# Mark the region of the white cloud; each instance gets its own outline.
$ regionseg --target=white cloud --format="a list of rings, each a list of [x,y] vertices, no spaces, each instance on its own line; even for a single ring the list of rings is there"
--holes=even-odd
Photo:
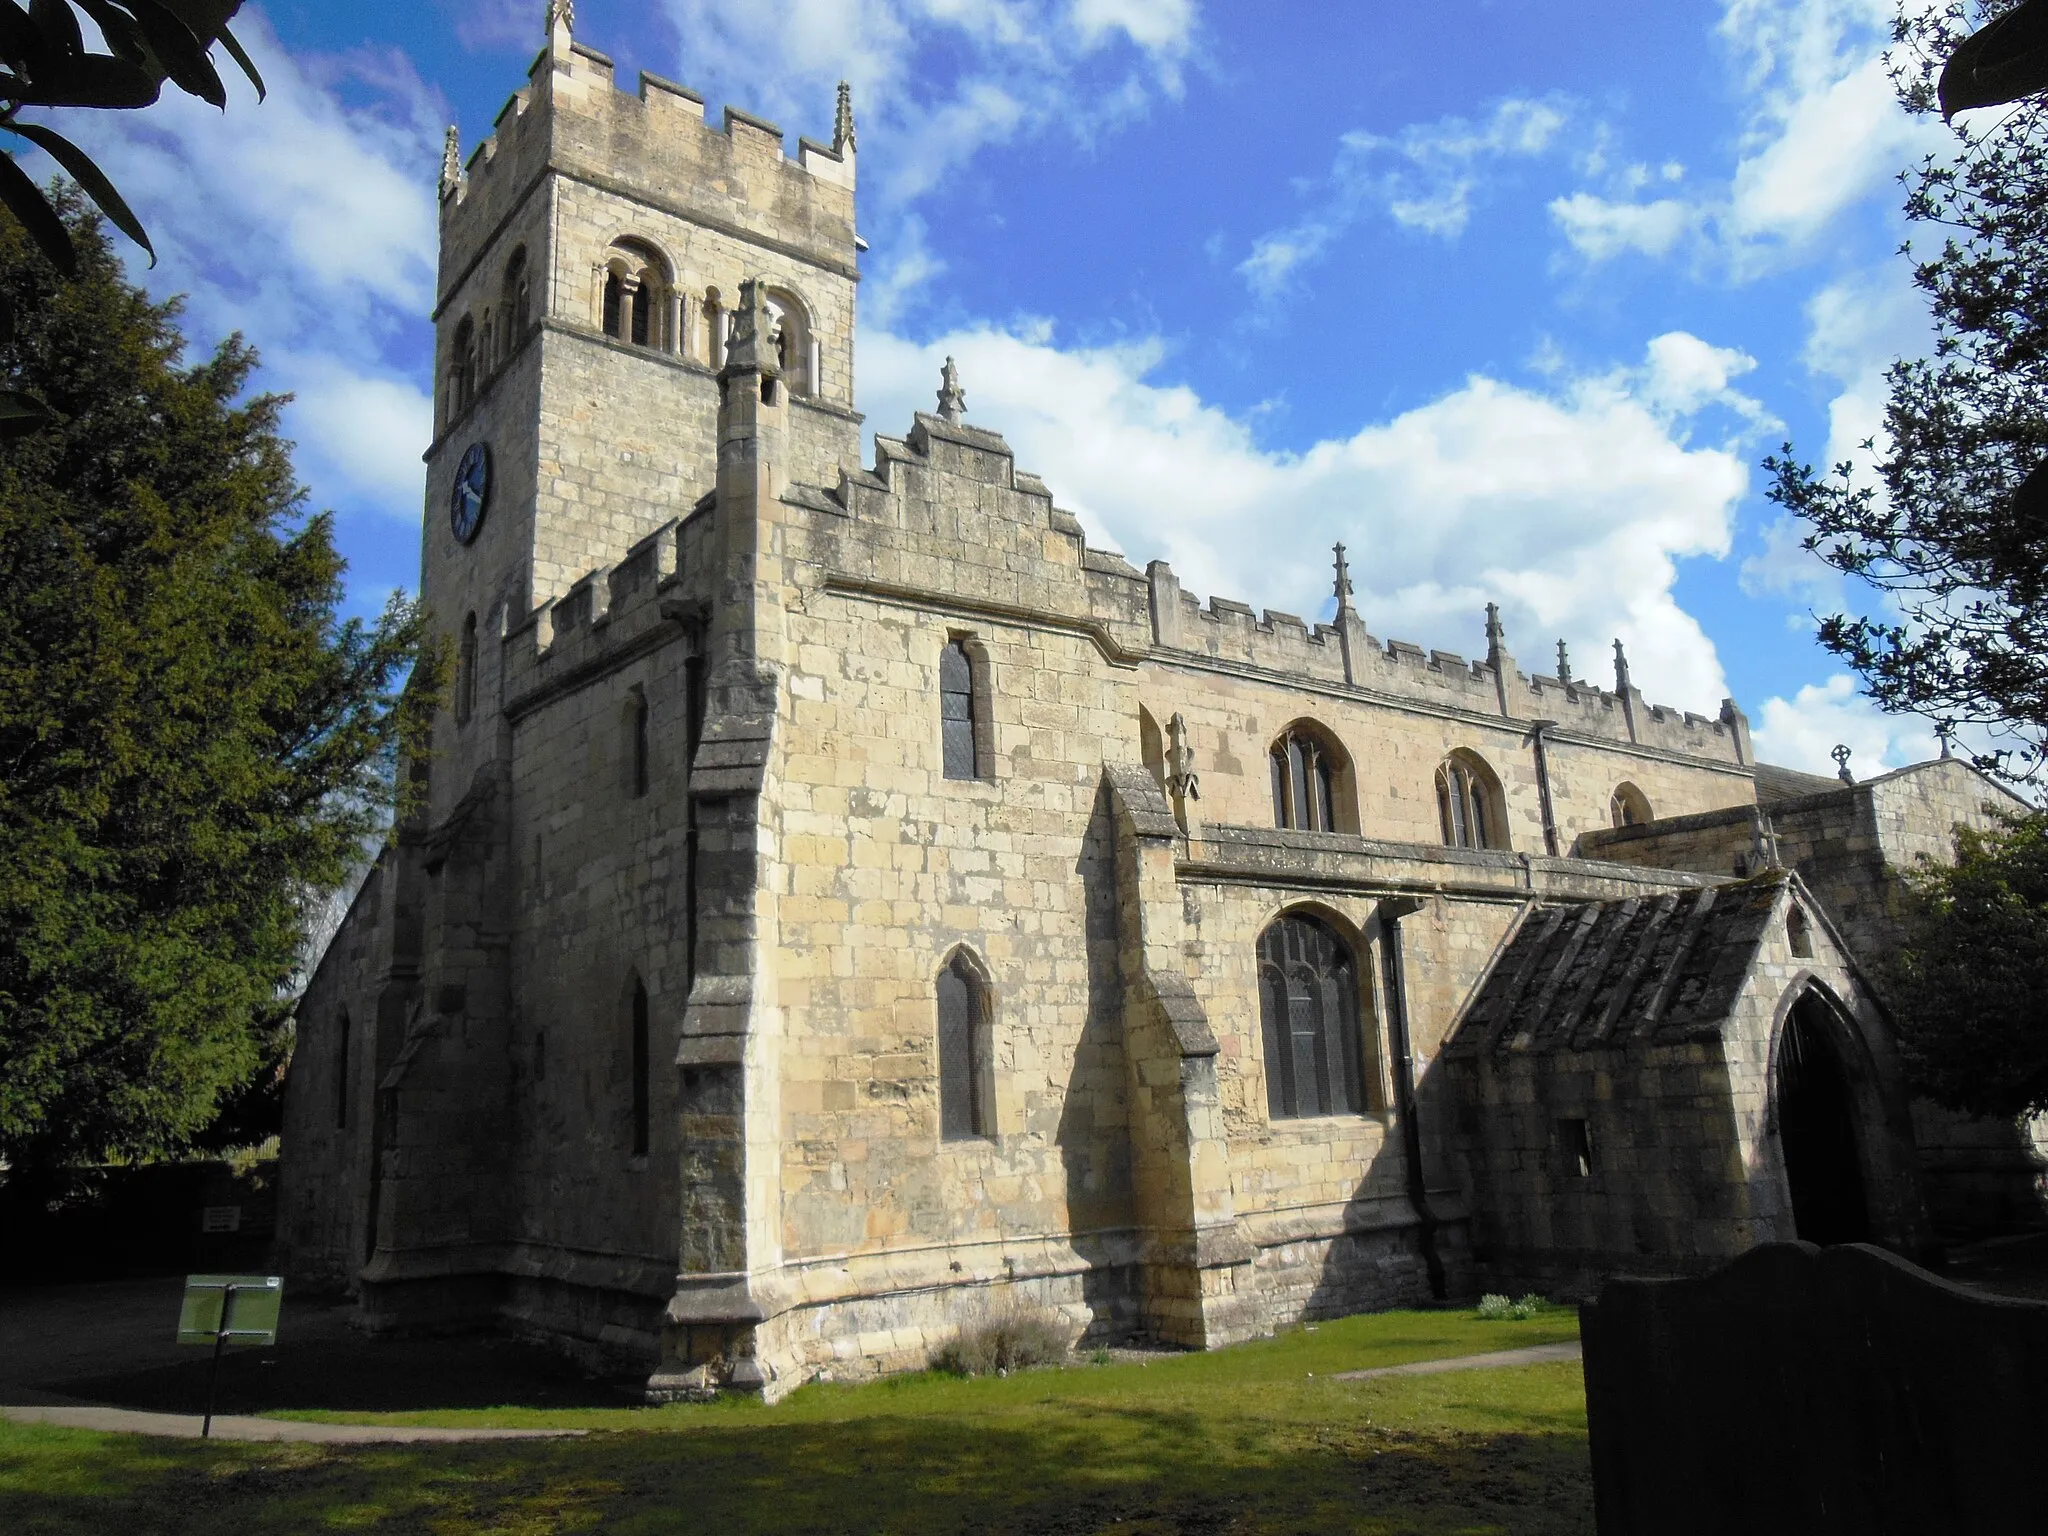
[[[284,429],[301,444],[297,464],[319,502],[344,498],[410,521],[417,518],[431,413],[417,379],[435,278],[437,223],[433,187],[439,152],[438,103],[399,54],[319,60],[286,55],[260,13],[248,12],[236,26],[270,88],[263,104],[235,87],[225,113],[173,92],[148,113],[89,114],[70,125],[141,215],[161,259],[156,270],[135,272],[155,293],[186,292],[185,329],[200,347],[239,330],[258,347],[265,365],[260,387],[296,393]],[[374,102],[343,106],[340,85]]]
[[[1284,291],[1291,276],[1369,212],[1382,211],[1398,225],[1431,236],[1454,240],[1468,225],[1475,202],[1500,162],[1538,157],[1549,151],[1571,119],[1571,103],[1554,96],[1540,99],[1510,98],[1500,101],[1482,123],[1451,115],[1433,123],[1411,125],[1390,138],[1358,131],[1342,136],[1333,169],[1319,186],[1319,205],[1297,223],[1259,237],[1238,271],[1256,295],[1271,300]]]
[[[1195,0],[795,0],[770,6],[757,0],[664,0],[692,85],[734,93],[736,103],[815,133],[828,121],[834,83],[846,78],[854,87],[863,150],[884,170],[874,185],[891,204],[912,201],[985,147],[1059,130],[1087,138],[1144,112],[1156,94],[1177,95],[1200,30]]]
[[[1649,177],[1643,166],[1609,179],[1604,192],[1583,189],[1551,203],[1553,218],[1578,255],[1595,264],[1627,254],[1712,260],[1742,278],[1757,277],[1807,250],[1824,230],[1886,186],[1899,168],[1947,144],[1939,124],[1910,116],[1898,105],[1883,55],[1889,43],[1894,0],[1726,0],[1718,29],[1739,77],[1741,125],[1735,163],[1724,181],[1644,202],[1634,195]],[[1604,168],[1602,155],[1588,156],[1585,170],[1597,178]],[[1665,180],[1679,180],[1679,166],[1663,167]]]
[[[1560,380],[1541,393],[1479,376],[1428,404],[1293,455],[1262,449],[1247,426],[1183,387],[1151,382],[1166,353],[1158,341],[1062,351],[1043,326],[1029,336],[982,325],[920,345],[883,332],[863,342],[861,406],[881,431],[901,430],[913,409],[928,409],[942,356],[958,358],[976,424],[1004,432],[1023,466],[1046,477],[1060,501],[1133,559],[1169,558],[1186,587],[1317,617],[1329,612],[1328,545],[1341,538],[1350,549],[1359,602],[1376,634],[1477,653],[1486,601],[1503,603],[1511,641],[1532,670],[1543,668],[1559,635],[1582,657],[1601,656],[1615,635],[1627,642],[1638,683],[1660,701],[1711,712],[1727,689],[1714,647],[1673,594],[1679,559],[1723,555],[1748,478],[1746,456],[1730,447],[1687,444],[1694,411],[1723,400],[1747,359],[1688,337],[1659,337],[1639,366]]]
[[[1829,438],[1815,466],[1824,475],[1845,462],[1855,466],[1854,482],[1883,495],[1873,467],[1888,449],[1883,417],[1889,394],[1886,372],[1896,358],[1923,356],[1932,349],[1932,334],[1923,296],[1914,288],[1905,262],[1889,261],[1824,285],[1806,305],[1808,333],[1802,356],[1809,371],[1837,388],[1828,405]],[[1843,577],[1802,546],[1807,526],[1782,516],[1764,530],[1764,549],[1743,561],[1742,586],[1753,595],[1787,594],[1820,612],[1841,612],[1848,600]],[[1803,626],[1810,622],[1803,614],[1795,621]],[[1882,601],[1867,589],[1864,597]]]
[[[1822,684],[1802,686],[1791,700],[1776,696],[1766,700],[1752,734],[1758,760],[1815,773],[1833,775],[1836,767],[1829,755],[1838,743],[1851,748],[1850,770],[1861,779],[1940,755],[1940,744],[1930,724],[1915,716],[1887,716],[1859,692],[1852,677],[1837,673]]]
[[[1667,255],[1698,222],[1699,210],[1682,199],[1665,198],[1646,203],[1611,201],[1583,191],[1552,201],[1549,211],[1575,250],[1596,263],[1628,251],[1656,257]]]

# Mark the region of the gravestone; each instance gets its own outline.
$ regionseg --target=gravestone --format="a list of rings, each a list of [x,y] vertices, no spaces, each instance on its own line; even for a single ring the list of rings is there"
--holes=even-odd
[[[1691,1280],[1613,1279],[1580,1311],[1599,1536],[1672,1536],[1739,1531],[1748,1536],[2041,1530],[2048,1513],[2048,1303],[1985,1296],[1951,1284],[1875,1246],[1782,1243],[1759,1247],[1709,1276]]]

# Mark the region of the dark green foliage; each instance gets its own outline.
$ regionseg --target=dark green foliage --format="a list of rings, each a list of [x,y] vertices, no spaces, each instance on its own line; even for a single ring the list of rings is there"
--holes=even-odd
[[[1914,282],[1928,296],[1937,340],[1932,358],[1897,361],[1890,370],[1885,445],[1872,445],[1877,484],[1860,483],[1846,462],[1824,476],[1794,459],[1792,445],[1764,464],[1774,481],[1767,494],[1810,524],[1806,544],[1831,565],[1878,588],[1888,599],[1887,612],[1824,618],[1819,639],[1861,674],[1867,691],[1885,710],[1983,727],[2013,742],[2012,751],[1983,765],[2020,780],[2040,773],[2048,743],[2048,476],[2028,482],[2048,458],[2048,118],[2031,102],[1987,121],[1956,128],[1955,152],[1907,171],[1907,217],[1943,243],[1914,264]],[[1915,113],[1934,113],[1936,73],[1974,23],[2012,10],[2011,0],[1953,1],[1933,11],[1901,10],[1891,62],[1902,103]]]
[[[2004,1118],[2048,1109],[2048,816],[2015,818],[1990,835],[1959,830],[1954,866],[1927,866],[1907,876],[1907,937],[1889,966],[1902,1047],[1916,1089],[1953,1110]]]
[[[18,331],[0,351],[0,383],[31,389],[53,409],[55,425],[0,444],[0,1154],[19,1169],[170,1153],[188,1144],[281,1048],[282,1002],[318,892],[333,887],[385,816],[399,736],[421,718],[439,680],[427,675],[406,703],[394,691],[414,653],[420,622],[410,602],[395,600],[375,626],[337,620],[342,568],[327,515],[305,517],[272,394],[241,398],[257,359],[237,337],[196,366],[183,366],[174,305],[157,305],[123,280],[102,228],[74,192],[57,192],[79,257],[78,277],[67,281],[12,221],[0,220],[0,297],[12,303]]]

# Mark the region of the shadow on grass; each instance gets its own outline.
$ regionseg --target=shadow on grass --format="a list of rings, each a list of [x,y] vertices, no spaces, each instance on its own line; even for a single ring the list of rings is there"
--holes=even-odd
[[[1344,1400],[1331,1400],[1329,1423],[1310,1416],[1232,1421],[1167,1410],[1081,1405],[1059,1416],[934,1420],[887,1418],[836,1424],[698,1424],[685,1433],[621,1433],[572,1442],[384,1448],[342,1451],[303,1446],[186,1448],[157,1441],[12,1430],[0,1437],[0,1529],[49,1536],[117,1530],[128,1536],[253,1536],[324,1529],[472,1532],[745,1533],[1002,1533],[1006,1536],[1076,1536],[1080,1533],[1509,1532],[1530,1536],[1592,1531],[1590,1478],[1583,1436],[1376,1428]]]
[[[231,1350],[222,1358],[217,1412],[230,1415],[320,1408],[340,1412],[407,1412],[441,1408],[483,1408],[513,1405],[537,1408],[616,1408],[638,1401],[638,1384],[607,1383],[587,1376],[564,1357],[541,1347],[483,1333],[458,1337],[397,1340],[352,1338],[281,1343],[261,1351]],[[188,1414],[200,1411],[205,1399],[211,1352],[194,1347],[185,1361],[140,1371],[37,1382],[51,1392],[121,1407]]]

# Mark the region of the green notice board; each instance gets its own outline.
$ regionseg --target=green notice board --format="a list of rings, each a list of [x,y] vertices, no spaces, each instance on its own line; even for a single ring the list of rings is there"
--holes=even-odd
[[[283,1292],[281,1277],[253,1275],[192,1275],[187,1278],[176,1335],[180,1344],[214,1345],[221,1340],[223,1303],[233,1297],[226,1320],[225,1341],[232,1344],[275,1345]]]

